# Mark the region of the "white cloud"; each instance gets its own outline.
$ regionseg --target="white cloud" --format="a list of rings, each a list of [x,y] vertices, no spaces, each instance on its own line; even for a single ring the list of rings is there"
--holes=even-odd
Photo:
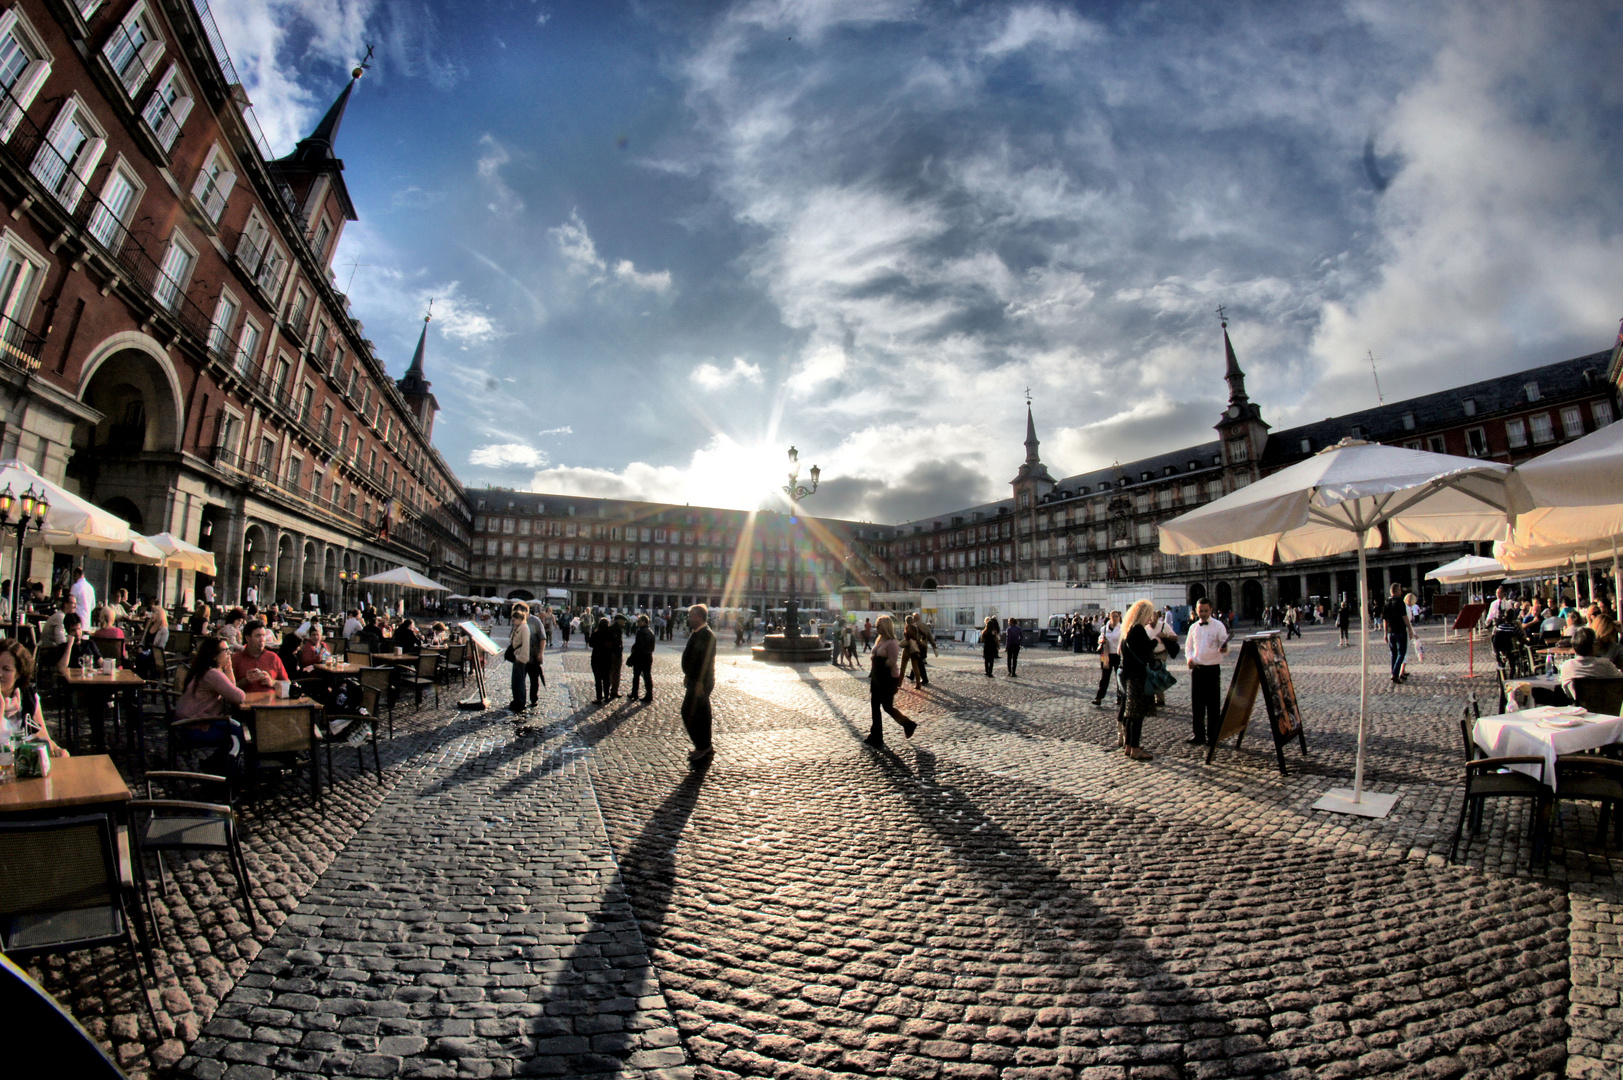
[[[547,458],[544,453],[524,443],[512,442],[499,444],[492,444],[477,448],[470,455],[470,464],[481,467],[494,468],[540,468],[546,464]]]
[[[509,186],[501,175],[501,169],[513,160],[509,150],[491,134],[485,133],[478,139],[481,152],[476,163],[476,171],[485,187],[489,201],[486,205],[490,211],[500,217],[511,217],[524,209],[524,202]]]
[[[584,278],[592,285],[602,285],[611,280],[658,294],[667,294],[673,285],[669,270],[650,272],[639,271],[630,259],[616,259],[611,271],[608,263],[600,253],[584,222],[577,211],[573,211],[564,223],[549,230],[570,274]]]
[[[573,427],[566,425],[560,427],[552,428],[540,431],[537,434],[541,437],[559,435],[568,435],[573,434]]]
[[[821,384],[841,378],[847,370],[848,360],[845,350],[835,344],[823,344],[810,351],[789,379],[789,387],[797,393],[806,394],[818,388]]]
[[[630,259],[621,259],[616,262],[614,268],[614,278],[627,284],[659,293],[668,292],[671,286],[671,273],[667,270],[652,272],[639,272]]]
[[[986,54],[1001,56],[1037,45],[1059,50],[1071,49],[1083,43],[1099,40],[1104,35],[1098,26],[1076,16],[1072,12],[1043,5],[1025,4],[1012,9],[997,36],[982,48]]]
[[[734,357],[730,368],[722,369],[712,362],[706,361],[694,368],[690,375],[691,380],[707,390],[721,389],[741,380],[759,384],[762,380],[762,371],[759,365],[747,362],[740,357]]]

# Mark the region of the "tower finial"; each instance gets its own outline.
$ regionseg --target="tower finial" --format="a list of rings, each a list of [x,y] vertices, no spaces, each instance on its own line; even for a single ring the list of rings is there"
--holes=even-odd
[[[426,323],[430,321],[432,316],[432,308],[434,301],[432,297],[428,299],[426,312],[424,318],[424,322]]]
[[[371,66],[370,62],[374,53],[374,46],[368,43],[366,52],[364,57],[352,71],[352,79],[359,79]]]
[[[1224,305],[1219,304],[1215,310],[1219,317],[1224,329],[1227,329],[1226,313]]]

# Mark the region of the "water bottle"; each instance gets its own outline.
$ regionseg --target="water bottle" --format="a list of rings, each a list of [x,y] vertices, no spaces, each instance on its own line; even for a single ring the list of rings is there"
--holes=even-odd
[[[15,755],[13,747],[13,740],[14,734],[9,722],[0,718],[0,784],[7,783],[15,780]]]

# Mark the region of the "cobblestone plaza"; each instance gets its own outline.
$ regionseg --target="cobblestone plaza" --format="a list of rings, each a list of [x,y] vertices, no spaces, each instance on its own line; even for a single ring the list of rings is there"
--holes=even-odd
[[[1474,690],[1491,706],[1492,678],[1465,679],[1465,647],[1429,644],[1411,684],[1371,695],[1370,785],[1403,795],[1389,819],[1363,820],[1312,812],[1311,802],[1352,772],[1358,650],[1336,648],[1334,631],[1313,630],[1289,647],[1311,752],[1281,778],[1259,719],[1242,750],[1220,749],[1212,766],[1188,745],[1187,678],[1145,730],[1148,765],[1119,756],[1111,714],[1092,708],[1095,661],[1046,649],[1027,650],[1020,679],[984,678],[977,654],[944,651],[927,690],[898,696],[921,729],[879,753],[862,746],[869,708],[863,678],[835,667],[766,667],[723,645],[715,694],[718,756],[706,772],[686,768],[674,649],[656,654],[656,702],[595,705],[584,651],[551,653],[541,716],[405,708],[384,751],[384,783],[356,772],[348,749],[321,811],[295,782],[249,815],[248,859],[262,925],[251,933],[224,864],[179,865],[157,905],[160,1033],[151,1032],[122,956],[109,950],[36,963],[33,970],[135,1074],[201,1077],[610,1075],[668,1077],[1618,1076],[1623,1057],[1617,859],[1597,838],[1593,807],[1565,804],[1549,869],[1530,873],[1525,811],[1493,806],[1456,866],[1445,861],[1459,807],[1461,707]]]

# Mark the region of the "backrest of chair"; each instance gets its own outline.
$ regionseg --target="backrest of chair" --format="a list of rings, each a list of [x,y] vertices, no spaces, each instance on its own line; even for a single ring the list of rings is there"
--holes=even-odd
[[[111,842],[111,825],[105,813],[35,821],[0,821],[0,910],[12,914],[69,910],[104,906],[114,901],[119,880]]]
[[[378,708],[382,691],[375,687],[362,687],[360,704],[358,709],[375,718],[378,714]]]
[[[449,666],[459,666],[464,662],[467,646],[464,644],[454,644],[448,646],[445,654],[446,664]]]
[[[1556,788],[1560,798],[1623,798],[1623,761],[1589,754],[1559,755],[1556,760]]]
[[[175,672],[171,680],[171,687],[176,693],[180,693],[184,692],[186,682],[189,676],[189,665],[184,662],[176,666]]]
[[[254,710],[254,725],[259,754],[288,753],[312,748],[313,738],[314,708],[307,706],[292,707],[262,707]]]
[[[1459,725],[1466,761],[1470,762],[1478,756],[1473,737],[1474,719],[1471,714],[1470,706],[1466,706],[1459,720]]]
[[[418,656],[417,673],[420,678],[433,678],[437,671],[438,665],[441,659],[441,654],[424,652]]]
[[[390,684],[392,669],[387,666],[381,667],[363,667],[359,675],[362,687],[383,690],[387,690]]]
[[[1573,679],[1572,689],[1575,702],[1590,712],[1615,716],[1623,714],[1623,678],[1591,678]]]
[[[364,653],[369,655],[372,651],[372,644],[370,640],[365,638],[359,634],[349,636],[347,647],[350,652]]]
[[[174,651],[182,653],[189,653],[193,645],[193,634],[189,631],[171,629],[167,647]]]
[[[346,652],[346,661],[350,664],[365,667],[370,664],[371,656],[369,651],[360,651],[351,649]]]

